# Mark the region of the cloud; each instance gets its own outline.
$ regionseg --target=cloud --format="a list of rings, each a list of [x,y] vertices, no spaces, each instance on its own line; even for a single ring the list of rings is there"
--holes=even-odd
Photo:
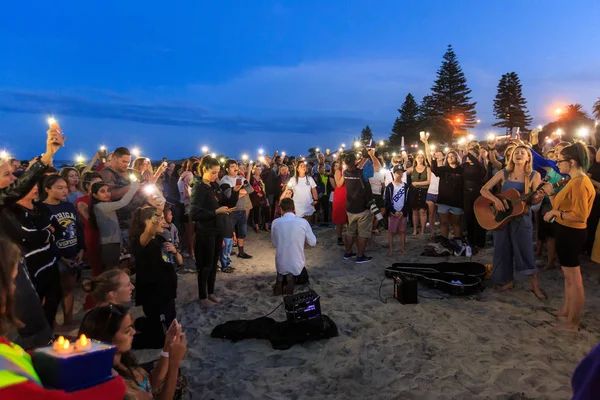
[[[11,91],[0,91],[0,112],[35,114],[50,114],[97,119],[111,119],[157,125],[206,128],[224,133],[231,133],[240,134],[250,132],[291,133],[320,134],[333,130],[342,130],[351,126],[360,126],[364,122],[361,118],[349,117],[308,116],[304,117],[269,117],[255,118],[244,116],[235,116],[213,115],[207,108],[181,103],[148,104],[134,102],[112,101],[95,101],[80,97],[60,95],[51,93],[38,93]]]

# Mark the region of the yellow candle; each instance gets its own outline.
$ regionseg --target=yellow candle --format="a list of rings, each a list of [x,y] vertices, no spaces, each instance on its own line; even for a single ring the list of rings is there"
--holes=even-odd
[[[75,349],[79,351],[86,351],[91,349],[91,342],[83,333],[78,340],[76,342]]]

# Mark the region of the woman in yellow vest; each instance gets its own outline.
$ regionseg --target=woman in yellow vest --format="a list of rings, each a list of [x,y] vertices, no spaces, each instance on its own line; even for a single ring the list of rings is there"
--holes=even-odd
[[[32,363],[31,356],[19,346],[10,342],[3,335],[13,325],[18,327],[22,325],[13,314],[15,284],[14,282],[18,272],[18,264],[21,258],[21,253],[18,247],[7,235],[3,229],[9,229],[9,220],[3,217],[0,232],[0,293],[0,399],[5,400],[43,399],[62,400],[123,399],[125,392],[125,385],[123,379],[118,377],[107,382],[87,389],[68,393],[58,390],[45,389]]]

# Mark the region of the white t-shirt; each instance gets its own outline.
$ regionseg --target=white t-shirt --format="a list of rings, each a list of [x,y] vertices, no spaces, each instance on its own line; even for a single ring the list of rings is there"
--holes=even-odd
[[[431,173],[430,182],[429,188],[427,193],[435,195],[439,195],[439,186],[440,178],[438,177],[433,173]]]
[[[375,172],[373,176],[374,177],[369,178],[369,181],[373,195],[381,195],[382,193],[384,182],[384,173],[381,169],[379,172]]]
[[[392,206],[396,212],[402,211],[405,203],[406,189],[407,184],[403,182],[400,184],[393,183],[394,190],[392,197]]]
[[[312,177],[308,176],[300,178],[292,177],[288,183],[289,188],[293,191],[293,197],[296,215],[299,217],[310,216],[314,214],[315,208],[311,204],[313,201],[312,189],[317,186]]]

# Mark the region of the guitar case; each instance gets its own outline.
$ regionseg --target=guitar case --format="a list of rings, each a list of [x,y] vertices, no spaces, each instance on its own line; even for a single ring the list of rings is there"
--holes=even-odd
[[[445,262],[439,263],[393,263],[392,266],[385,269],[385,277],[392,278],[400,274],[414,276],[430,287],[441,290],[452,295],[460,296],[469,295],[479,292],[483,289],[482,281],[486,273],[486,268],[483,264],[472,262],[453,263]]]

